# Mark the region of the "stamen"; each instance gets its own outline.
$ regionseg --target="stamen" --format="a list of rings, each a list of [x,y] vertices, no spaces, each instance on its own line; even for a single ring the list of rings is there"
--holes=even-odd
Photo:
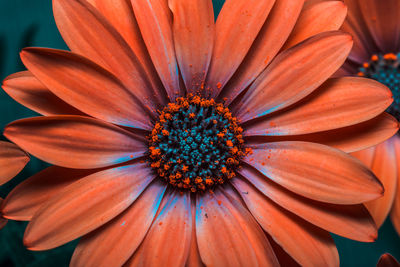
[[[390,88],[393,94],[394,101],[392,105],[386,111],[399,119],[400,117],[400,54],[389,53],[382,55],[372,55],[370,62],[366,62],[361,65],[363,66],[359,68],[358,76],[363,77],[370,78],[378,81]]]
[[[243,148],[244,142],[242,134],[243,129],[238,126],[238,121],[223,104],[217,103],[212,99],[206,99],[190,95],[186,98],[178,98],[175,103],[169,103],[160,113],[159,120],[148,137],[150,165],[158,175],[174,186],[191,190],[192,192],[203,191],[216,185],[221,184],[235,176],[235,171],[239,166],[240,159],[251,151]]]

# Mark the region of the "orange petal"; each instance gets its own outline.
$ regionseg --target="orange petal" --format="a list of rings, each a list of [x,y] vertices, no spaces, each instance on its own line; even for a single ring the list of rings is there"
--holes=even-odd
[[[370,168],[382,183],[385,190],[384,196],[378,199],[366,203],[366,206],[373,217],[378,227],[382,225],[390,211],[394,202],[397,186],[398,173],[397,166],[397,160],[395,152],[395,146],[396,144],[400,150],[400,143],[396,142],[397,136],[376,146],[374,152],[372,162],[367,160],[365,157],[359,159]]]
[[[351,48],[352,42],[350,35],[335,31],[320,34],[311,38],[299,45],[285,51],[277,56],[274,60],[260,76],[255,81],[244,95],[239,105],[233,107],[235,114],[242,122],[262,116],[284,108],[300,100],[308,95],[317,88],[342,65]]]
[[[232,189],[226,187],[222,189],[218,189],[212,194],[197,195],[196,212],[196,232],[199,249],[202,260],[206,266],[279,266],[278,262],[270,245],[265,235],[260,227],[252,216],[241,203],[234,198],[223,194]]]
[[[356,77],[331,78],[321,87],[303,101],[278,114],[274,114],[265,119],[261,119],[257,122],[246,127],[246,135],[295,135],[312,133],[331,130],[357,124],[371,119],[382,113],[393,102],[392,93],[386,86],[374,80]]]
[[[280,266],[301,267],[287,252],[274,241],[272,237],[271,237],[267,234],[268,239],[280,264]]]
[[[146,164],[141,164],[137,163],[132,165],[106,170],[93,174],[81,179],[64,189],[61,194],[52,198],[34,215],[25,232],[24,239],[24,243],[27,248],[31,250],[44,250],[57,247],[88,233],[106,223],[118,215],[133,203],[153,179],[151,171]]]
[[[173,101],[179,92],[179,80],[178,65],[175,56],[175,52],[172,27],[172,21],[171,12],[167,5],[167,1],[149,0],[131,0],[132,5],[141,33],[151,58],[171,101]]]
[[[255,146],[253,149],[253,154],[248,155],[244,160],[268,177],[279,184],[296,193],[315,200],[335,204],[356,204],[361,203],[378,198],[383,195],[383,188],[379,181],[370,170],[359,161],[345,153],[339,150],[319,144],[304,142],[289,141],[285,142],[278,142]]]
[[[341,26],[346,16],[347,12],[347,8],[345,4],[341,1],[324,1],[306,5],[305,5],[290,36],[285,44],[283,48],[284,50],[289,48],[305,40],[310,37],[320,33],[329,31],[338,30]]]
[[[21,58],[27,68],[48,88],[56,95],[66,102],[88,114],[106,121],[122,125],[127,126],[151,130],[150,117],[140,100],[124,87],[118,79],[106,70],[86,59],[73,53],[59,50],[38,48],[29,48],[23,50],[21,54]]]
[[[155,110],[157,102],[162,102],[162,96],[157,88],[149,81],[146,72],[138,58],[132,51],[121,35],[114,28],[92,5],[83,0],[63,1],[65,0],[53,0],[53,12],[59,30],[64,40],[72,51],[84,56],[110,71],[118,77],[128,89],[142,101]],[[121,18],[124,15],[120,14]]]
[[[196,206],[195,199],[192,199],[191,207],[192,217],[192,230],[190,248],[188,258],[185,266],[190,267],[205,267],[201,259],[196,234]]]
[[[383,53],[387,53],[394,52],[398,51],[400,42],[400,22],[397,20],[400,16],[400,2],[397,0],[387,0],[383,1],[375,0],[364,0],[360,6],[361,12],[363,16],[365,22],[373,38],[377,45]]]
[[[145,236],[158,210],[166,188],[165,183],[158,181],[154,181],[130,207],[117,217],[100,228],[83,237],[75,250],[71,260],[70,266],[122,266],[131,256],[141,243]]]
[[[126,265],[129,266],[184,266],[188,256],[191,240],[192,222],[191,207],[190,192],[185,192],[181,195],[180,190],[175,190],[170,192],[166,193],[156,218],[153,222],[144,240],[138,249]]]
[[[395,199],[393,205],[391,213],[391,220],[394,227],[399,235],[400,235],[400,172],[399,168],[400,164],[400,141],[398,136],[396,136],[394,142],[395,146],[396,160],[396,165],[398,169],[397,172],[397,187],[395,195]]]
[[[295,24],[303,5],[303,0],[299,0],[295,1],[291,0],[276,0],[274,5],[271,11],[253,44],[243,61],[234,75],[222,91],[219,97],[221,99],[226,98],[225,103],[230,104],[244,89],[248,87],[267,66],[269,64],[279,51],[288,37]]]
[[[252,186],[239,180],[240,186],[235,188],[240,192],[247,192],[247,194],[241,194],[241,195],[249,210],[258,222],[284,250],[300,264],[303,266],[339,266],[339,256],[334,242],[328,232],[310,224],[287,211],[273,202]]]
[[[355,205],[339,205],[320,202],[311,200],[307,198],[298,195],[278,185],[251,167],[244,165],[239,174],[244,176],[246,180],[240,178],[231,180],[241,195],[249,193],[240,189],[246,181],[250,182],[260,191],[277,204],[307,221],[321,228],[347,238],[364,242],[372,242],[376,240],[377,236],[377,228],[372,218],[365,207],[361,204]]]
[[[4,184],[17,175],[25,166],[30,160],[29,156],[16,145],[8,142],[0,141],[0,185]]]
[[[0,217],[0,229],[2,229],[7,223],[7,219],[6,219],[1,216]],[[0,198],[0,207],[2,204],[3,200],[4,199]]]
[[[261,29],[276,0],[226,0],[216,22],[216,32],[214,48],[208,77],[207,78],[207,87],[211,87],[211,96],[216,97],[231,77],[242,62]]]
[[[108,166],[124,162],[140,156],[144,155],[146,148],[143,138],[116,126],[92,118],[77,116],[51,116],[47,117],[40,117],[18,120],[5,127],[4,135],[22,148],[35,156],[49,163],[63,167],[87,169]]]
[[[59,115],[64,114],[79,115],[83,115],[83,113],[65,102],[55,95],[48,89],[28,71],[24,71],[15,73],[7,77],[3,82],[2,89],[15,100],[26,107],[43,115]]]
[[[56,166],[51,166],[25,180],[16,187],[8,194],[6,199],[3,202],[1,211],[4,217],[14,220],[18,220],[29,221],[36,212],[39,209],[50,199],[61,192],[65,187],[87,175],[94,173],[97,170],[85,170],[69,169]]]
[[[130,0],[116,0],[112,1],[106,0],[86,0],[90,3],[97,9],[123,38],[128,44],[137,57],[146,72],[147,76],[152,84],[152,87],[164,97],[165,91],[152,62],[140,32],[140,30],[133,12],[132,6]]]
[[[212,0],[193,0],[189,1],[169,0],[169,5],[173,14],[173,31],[176,55],[183,78],[188,92],[194,93],[203,88],[205,80],[211,58],[214,41],[214,16]]]
[[[248,144],[264,143],[282,141],[303,141],[323,144],[332,147],[342,150],[349,153],[367,148],[378,144],[393,136],[399,130],[399,124],[396,119],[387,113],[382,113],[382,114],[372,119],[362,123],[346,127],[328,131],[309,134],[289,136],[268,136],[266,131],[259,133],[264,135],[262,136],[249,136],[247,139]]]
[[[389,253],[385,253],[385,254],[381,256],[377,264],[377,267],[400,267],[400,263],[390,254]]]

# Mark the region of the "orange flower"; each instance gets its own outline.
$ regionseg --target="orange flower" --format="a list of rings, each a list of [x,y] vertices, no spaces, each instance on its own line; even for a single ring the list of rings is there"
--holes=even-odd
[[[400,263],[390,254],[388,253],[384,253],[380,258],[377,264],[377,267],[400,267]]]
[[[354,36],[354,46],[346,62],[336,75],[341,76],[347,75],[360,76],[376,80],[386,85],[392,90],[394,101],[385,114],[386,119],[394,121],[400,118],[400,73],[399,66],[400,62],[399,21],[400,0],[389,0],[385,1],[371,0],[360,1],[356,0],[345,0],[349,8],[349,14],[342,28]],[[365,164],[370,167],[383,184],[385,191],[385,196],[377,200],[365,204],[379,228],[390,213],[393,224],[400,235],[400,137],[398,133],[389,140],[374,147],[354,153],[353,154]],[[372,126],[377,134],[381,127],[380,122]]]
[[[395,133],[399,124],[381,113],[392,103],[391,92],[379,83],[362,78],[328,79],[345,61],[353,42],[350,36],[337,30],[341,23],[331,17],[345,18],[346,6],[337,1],[321,8],[320,4],[289,0],[227,0],[215,24],[211,0],[136,0],[132,1],[80,0],[53,0],[54,15],[61,34],[72,52],[38,48],[23,49],[21,57],[28,71],[10,75],[2,86],[13,98],[45,116],[16,121],[6,127],[5,136],[33,155],[53,165],[20,184],[4,200],[2,212],[6,218],[30,221],[23,241],[30,250],[51,249],[82,236],[70,263],[74,266],[122,265],[171,266],[195,265],[230,266],[277,266],[282,259],[282,248],[300,265],[339,265],[338,253],[329,232],[359,241],[372,242],[377,236],[376,226],[362,203],[378,198],[384,193],[381,184],[364,165],[339,149],[349,152],[379,143]],[[374,129],[360,133],[359,129],[369,129],[378,122],[382,130],[377,133]]]

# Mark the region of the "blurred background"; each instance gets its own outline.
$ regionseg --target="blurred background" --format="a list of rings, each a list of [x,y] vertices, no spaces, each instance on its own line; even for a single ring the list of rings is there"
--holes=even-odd
[[[68,49],[57,30],[52,14],[51,0],[0,0],[0,80],[13,73],[25,69],[19,58],[19,53],[22,48],[32,46]],[[53,250],[40,252],[27,251],[22,244],[22,238],[27,222],[10,221],[0,232],[0,266],[68,266],[70,258],[77,243],[75,241]],[[334,236],[339,252],[342,266],[375,266],[377,261],[381,254],[388,252],[400,260],[400,239],[388,219],[379,232],[379,237],[376,243],[361,243]],[[37,114],[23,107],[8,96],[4,91],[0,90],[0,128],[2,132],[5,125],[10,122],[22,118],[36,116]],[[45,163],[33,157],[26,167],[15,179],[0,187],[0,197],[4,198],[18,183],[46,167]],[[213,0],[216,16],[220,10],[224,0]],[[1,135],[0,140],[6,140]]]

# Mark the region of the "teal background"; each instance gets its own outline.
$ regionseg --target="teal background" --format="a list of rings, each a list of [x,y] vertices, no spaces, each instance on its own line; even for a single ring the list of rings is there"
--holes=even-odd
[[[51,0],[0,0],[0,80],[4,79],[7,75],[24,69],[19,57],[19,51],[24,47],[30,46],[47,47],[63,49],[67,48],[56,28],[52,15]],[[22,244],[22,238],[26,223],[10,221],[5,228],[0,231],[0,266],[67,266],[77,241],[72,242],[57,249],[41,252],[32,252],[25,249]],[[334,236],[341,258],[341,266],[374,266],[382,253],[389,252],[400,260],[400,240],[388,219],[380,230],[377,242],[371,244],[357,242]],[[19,118],[35,116],[35,113],[18,104],[0,89],[0,130],[8,123]],[[0,188],[0,197],[5,197],[9,191],[24,179],[44,168],[46,164],[33,158],[27,166],[17,177]],[[216,14],[220,9],[224,0],[214,0]]]

